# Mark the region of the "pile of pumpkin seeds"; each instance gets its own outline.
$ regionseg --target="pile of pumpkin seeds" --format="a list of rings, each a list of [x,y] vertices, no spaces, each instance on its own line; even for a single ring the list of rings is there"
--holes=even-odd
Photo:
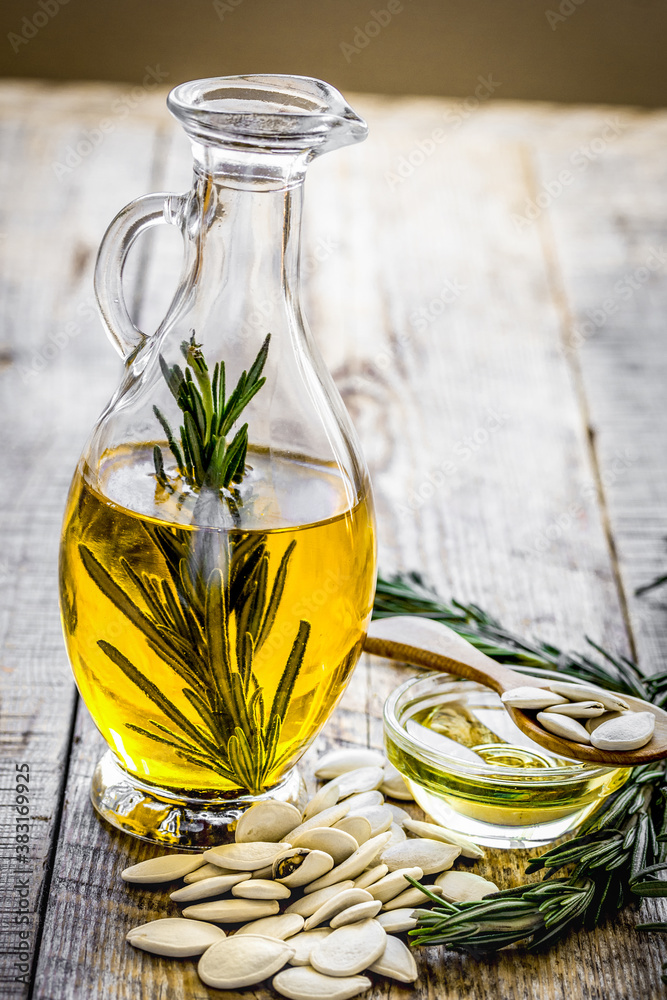
[[[551,681],[547,687],[522,686],[508,690],[501,697],[505,705],[526,710],[537,710],[536,720],[549,732],[582,744],[589,744],[598,749],[610,751],[622,751],[638,749],[649,743],[654,732],[655,717],[651,711],[634,711],[620,695],[591,684],[563,681]]]
[[[412,819],[403,807],[385,802],[384,794],[401,801],[413,798],[398,771],[377,750],[334,750],[320,759],[314,774],[325,782],[301,812],[293,805],[268,798],[253,805],[237,820],[235,842],[211,848],[200,854],[170,854],[145,861],[124,870],[121,877],[130,884],[161,884],[183,879],[183,886],[171,892],[169,897],[183,907],[183,917],[158,919],[129,930],[128,943],[153,954],[178,958],[199,957],[198,974],[206,985],[220,989],[236,989],[257,984],[271,977],[274,991],[293,1000],[346,1000],[372,988],[366,971],[409,984],[418,978],[416,960],[400,934],[417,926],[414,908],[428,905],[427,897],[407,881],[406,876],[421,881],[436,875],[429,889],[449,902],[478,900],[498,889],[495,884],[469,871],[451,869],[459,855],[476,860],[484,856],[481,848],[469,839],[436,824]]]

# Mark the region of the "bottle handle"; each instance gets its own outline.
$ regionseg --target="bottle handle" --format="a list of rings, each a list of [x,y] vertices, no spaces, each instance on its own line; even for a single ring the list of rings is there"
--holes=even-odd
[[[113,344],[127,363],[147,340],[147,335],[136,326],[129,313],[123,291],[123,274],[129,250],[139,236],[149,229],[161,223],[179,224],[184,196],[166,193],[151,193],[132,201],[119,212],[106,230],[99,249],[94,274],[94,289],[103,321]]]

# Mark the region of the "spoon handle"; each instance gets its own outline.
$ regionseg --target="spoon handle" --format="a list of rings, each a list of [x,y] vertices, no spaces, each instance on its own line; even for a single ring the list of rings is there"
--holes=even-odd
[[[525,685],[546,687],[549,682],[526,677],[495,661],[479,650],[441,622],[417,616],[395,616],[371,621],[364,644],[364,651],[392,659],[399,660],[427,668],[457,675],[479,683],[501,694],[510,689]]]

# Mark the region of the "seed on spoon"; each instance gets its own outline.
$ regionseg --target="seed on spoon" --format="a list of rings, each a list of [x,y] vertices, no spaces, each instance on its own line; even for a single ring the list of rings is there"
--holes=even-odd
[[[185,917],[217,923],[244,923],[251,920],[274,915],[278,913],[280,908],[277,900],[247,900],[234,898],[200,903],[188,906],[182,911]]]
[[[481,901],[485,895],[499,891],[496,884],[472,872],[460,871],[447,871],[436,878],[435,883],[442,891],[443,899],[449,902],[462,902]]]
[[[311,916],[324,902],[346,889],[355,887],[353,880],[344,880],[303,896],[301,899],[296,900],[287,907],[285,912],[299,914],[305,918]]]
[[[238,884],[251,879],[251,874],[247,872],[237,872],[231,875],[217,876],[187,885],[171,893],[170,898],[176,902],[190,902],[205,899],[224,894]]]
[[[538,712],[536,717],[538,722],[548,731],[558,736],[583,744],[590,744],[590,737],[584,726],[575,719],[564,716],[559,716],[542,712]]]
[[[323,827],[306,831],[293,839],[293,848],[304,848],[324,852],[333,858],[334,864],[338,865],[348,858],[358,849],[359,845],[353,836],[339,829],[328,827]]]
[[[385,763],[384,755],[380,751],[359,747],[333,750],[323,755],[318,761],[314,773],[318,779],[332,779],[352,770],[357,770],[364,767],[375,766],[383,767]]]
[[[380,789],[384,794],[396,799],[408,801],[413,801],[413,796],[404,778],[394,765],[386,761],[384,769],[384,779],[380,787]]]
[[[216,846],[205,851],[203,856],[205,860],[232,869],[244,871],[254,871],[273,863],[274,859],[292,847],[289,842],[266,842],[258,841],[256,842],[233,843]]]
[[[200,978],[205,984],[214,988],[228,990],[257,984],[281,969],[294,954],[293,950],[285,943],[273,938],[267,938],[257,935],[240,937],[236,935],[217,943],[207,950],[200,960],[197,971]]]
[[[294,913],[284,913],[258,919],[245,924],[235,932],[235,936],[256,934],[281,940],[288,939],[302,931],[304,926],[304,918]]]
[[[561,681],[551,681],[548,688],[555,693],[562,695],[573,701],[585,701],[592,700],[601,702],[608,711],[629,711],[629,704],[614,692],[610,692],[595,685]]]
[[[454,861],[461,853],[461,849],[454,845],[424,838],[417,840],[407,840],[383,851],[380,862],[387,864],[391,872],[403,868],[420,867],[425,875],[433,874],[451,868]]]
[[[290,938],[290,947],[294,950],[294,954],[288,963],[293,966],[308,966],[310,963],[310,955],[314,946],[318,943],[323,940],[332,932],[330,928],[319,928],[309,931],[303,931]]]
[[[124,881],[137,884],[158,884],[182,878],[198,869],[205,863],[203,854],[191,855],[181,853],[164,855],[146,860],[123,870],[120,876]]]
[[[620,718],[605,722],[592,732],[590,739],[591,743],[598,749],[613,751],[621,751],[637,749],[650,742],[655,728],[655,716],[649,712],[627,712]]]
[[[278,993],[292,1000],[350,1000],[371,988],[371,980],[364,976],[333,977],[321,974],[309,967],[290,967],[279,972],[272,981],[272,987]]]
[[[370,839],[372,834],[371,824],[365,816],[357,814],[353,816],[346,816],[337,822],[334,828],[347,833],[355,839],[360,846]]]
[[[376,961],[382,954],[386,945],[386,931],[375,919],[368,919],[357,923],[339,928],[316,946],[311,953],[311,965],[318,972],[336,977],[353,975],[366,969]]]
[[[388,911],[381,912],[376,919],[383,927],[387,934],[413,930],[417,925],[418,919],[414,914],[414,907],[406,907],[408,908],[395,909]]]
[[[418,837],[441,841],[460,847],[462,856],[479,859],[485,856],[483,849],[473,841],[461,834],[456,833],[436,824],[412,819],[408,817],[404,824],[404,828],[413,833]]]
[[[366,919],[376,917],[382,908],[382,903],[378,900],[371,900],[356,904],[342,911],[334,916],[330,921],[330,928],[333,929],[359,922]]]
[[[389,871],[388,866],[380,864],[364,871],[355,881],[353,885],[357,888],[367,889],[386,875]]]
[[[289,850],[276,858],[273,864],[273,879],[284,884],[289,888],[294,888],[303,886],[318,880],[334,867],[333,858],[328,854],[319,850],[310,850],[303,848]]]
[[[602,703],[598,701],[577,701],[549,707],[545,711],[550,714],[557,714],[579,719],[580,718],[591,718],[601,716],[606,710]]]
[[[547,707],[567,703],[567,698],[548,689],[525,685],[502,692],[501,699],[504,704],[521,709],[542,709]]]
[[[327,922],[334,916],[340,912],[356,904],[364,902],[372,902],[373,898],[369,892],[363,889],[351,888],[340,893],[325,901],[305,922],[304,930],[311,930],[322,924]]]
[[[382,955],[368,970],[405,983],[414,982],[418,977],[417,966],[413,954],[400,938],[388,935],[386,941],[385,949]]]
[[[284,836],[301,823],[301,815],[295,805],[275,800],[266,800],[254,804],[244,812],[237,822],[235,837],[236,843],[267,842],[280,842]]]
[[[605,712],[602,716],[589,719],[585,724],[586,730],[591,734],[598,728],[605,723],[614,719],[623,718],[627,713],[619,711],[617,712]]]
[[[234,897],[247,899],[274,899],[279,900],[288,898],[292,895],[290,889],[286,886],[276,881],[265,879],[251,879],[239,883],[232,887],[232,894]]]
[[[384,903],[397,896],[410,886],[406,877],[412,878],[418,881],[423,877],[423,870],[417,866],[394,870],[370,886],[368,890],[373,898]]]
[[[225,933],[221,928],[209,923],[197,922],[183,918],[164,918],[155,920],[133,928],[126,934],[126,939],[132,946],[151,953],[168,957],[181,958],[199,956],[212,945],[225,938]]]

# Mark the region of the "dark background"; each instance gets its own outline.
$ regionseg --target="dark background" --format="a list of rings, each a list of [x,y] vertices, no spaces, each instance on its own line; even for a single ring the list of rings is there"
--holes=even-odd
[[[480,75],[500,82],[494,97],[555,101],[619,103],[654,106],[667,104],[667,2],[663,0],[375,0],[125,0],[3,0],[1,8],[0,75],[18,77],[141,82],[148,66],[159,66],[167,86],[192,78],[253,72],[281,72],[318,76],[346,91],[467,96],[473,94]],[[374,10],[384,24],[372,38],[364,30]],[[359,50],[343,53],[341,45],[355,45],[355,35]],[[386,20],[392,5],[402,7]],[[367,36],[365,47],[358,28]]]

